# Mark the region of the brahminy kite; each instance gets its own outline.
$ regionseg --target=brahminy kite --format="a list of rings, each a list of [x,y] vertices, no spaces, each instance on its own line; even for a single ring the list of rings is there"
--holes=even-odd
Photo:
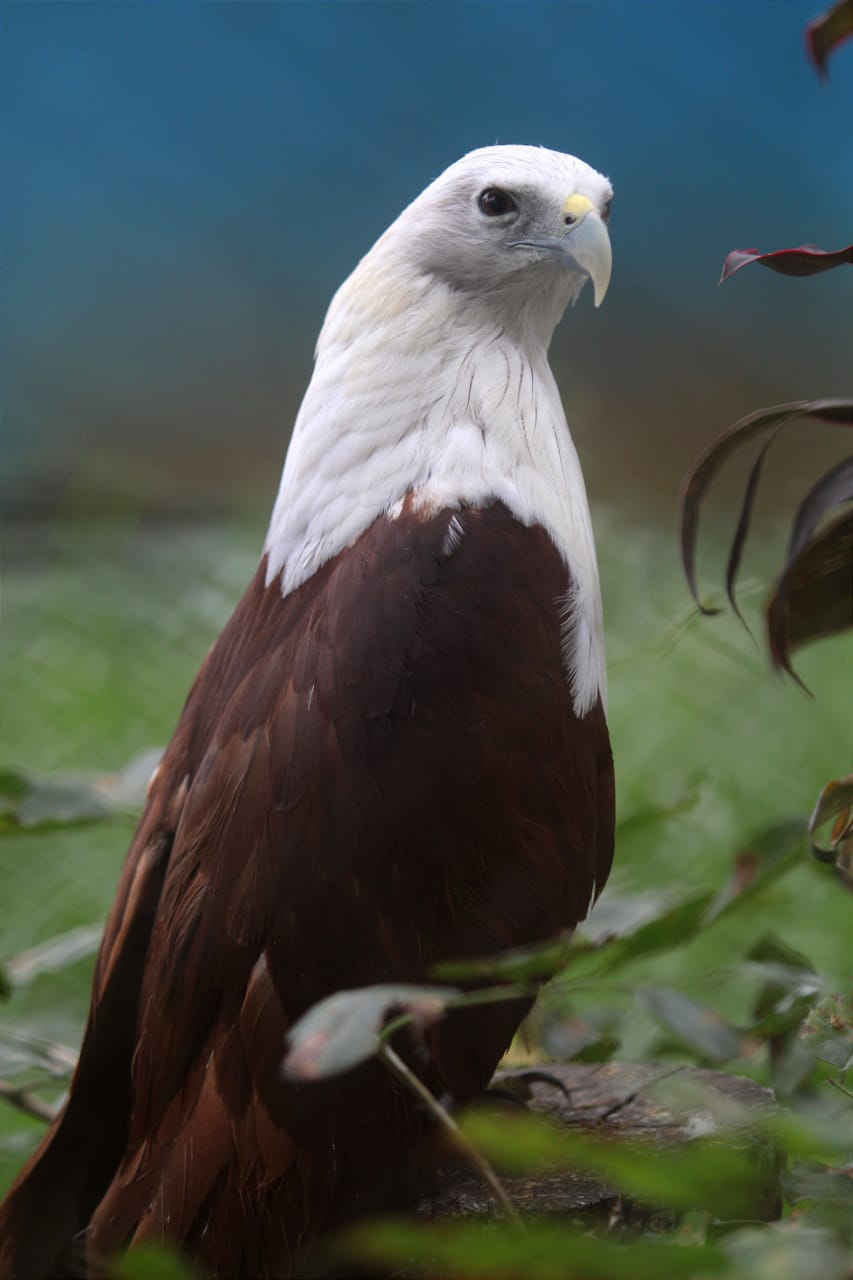
[[[589,279],[598,305],[610,279],[609,181],[577,158],[525,145],[476,149],[452,165],[402,212],[337,291],[319,337],[313,374],[296,420],[260,565],[235,612],[204,661],[147,796],[104,934],[80,1059],[65,1106],[0,1210],[0,1272],[14,1278],[106,1274],[116,1252],[143,1241],[170,1242],[206,1277],[277,1277],[312,1274],[311,1245],[330,1226],[398,1201],[425,1129],[425,1116],[375,1060],[328,1084],[297,1084],[281,1070],[288,1030],[311,1005],[340,989],[385,982],[424,982],[438,961],[479,956],[545,939],[580,922],[608,875],[614,840],[614,796],[598,571],[585,485],[547,354],[556,324]],[[484,1090],[530,1002],[518,1000],[456,1012],[430,1032],[428,1053],[402,1040],[400,1050],[437,1096],[463,1103]]]

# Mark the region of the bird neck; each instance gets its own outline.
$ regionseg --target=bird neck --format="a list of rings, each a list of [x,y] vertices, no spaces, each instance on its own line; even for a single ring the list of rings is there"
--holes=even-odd
[[[526,525],[541,524],[549,534],[570,570],[566,633],[573,649],[567,660],[577,710],[584,714],[605,691],[600,592],[590,517],[582,473],[547,357],[547,344],[565,301],[513,302],[484,313],[481,305],[430,277],[385,270],[370,254],[334,297],[319,340],[313,377],[298,413],[265,546],[268,583],[278,576],[286,595],[352,542],[382,514],[395,517],[408,493],[427,511],[501,501]]]

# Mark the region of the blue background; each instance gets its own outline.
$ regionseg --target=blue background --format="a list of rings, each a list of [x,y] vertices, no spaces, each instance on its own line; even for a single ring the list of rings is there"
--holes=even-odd
[[[2,271],[3,425],[13,501],[48,505],[71,488],[142,495],[152,507],[271,500],[292,418],[310,372],[312,346],[331,292],[399,209],[448,163],[469,148],[498,141],[538,143],[578,154],[614,179],[614,280],[606,305],[595,313],[586,295],[558,333],[553,352],[572,424],[596,492],[643,491],[670,509],[678,475],[694,452],[729,420],[764,402],[850,392],[851,282],[846,268],[803,282],[750,268],[717,290],[720,265],[731,247],[778,248],[808,240],[833,249],[853,239],[850,122],[853,118],[853,44],[833,55],[829,85],[822,87],[803,53],[802,30],[821,0],[597,0],[577,3],[13,3],[2,9]]]

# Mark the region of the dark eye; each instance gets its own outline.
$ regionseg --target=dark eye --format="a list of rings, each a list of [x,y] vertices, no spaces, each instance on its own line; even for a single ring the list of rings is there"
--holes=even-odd
[[[612,196],[602,208],[601,215],[602,220],[606,223],[609,221],[612,202]]]
[[[478,197],[478,205],[481,212],[490,217],[496,217],[508,214],[517,210],[517,206],[514,200],[508,193],[497,187],[492,187],[484,190]]]

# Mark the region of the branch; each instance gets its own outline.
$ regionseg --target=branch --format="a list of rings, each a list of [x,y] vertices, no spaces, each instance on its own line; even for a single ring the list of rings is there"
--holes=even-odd
[[[826,1082],[839,1090],[849,1098],[853,1099],[853,1093],[844,1085],[839,1081],[831,1077],[827,1077]]]
[[[469,1163],[487,1184],[508,1221],[520,1231],[524,1231],[524,1226],[513,1204],[488,1161],[466,1136],[446,1109],[441,1105],[418,1077],[389,1045],[385,1044],[379,1049],[379,1057],[387,1067],[415,1097],[419,1099],[442,1127]]]

